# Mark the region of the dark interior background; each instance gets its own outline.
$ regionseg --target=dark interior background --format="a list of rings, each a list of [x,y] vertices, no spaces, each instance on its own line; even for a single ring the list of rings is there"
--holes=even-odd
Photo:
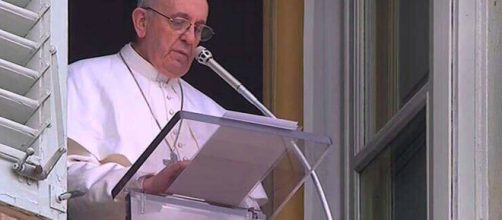
[[[262,100],[262,18],[262,1],[250,0],[210,0],[209,5],[210,9],[208,24],[215,30],[216,34],[210,41],[202,44],[212,52],[215,59],[246,86],[258,99]],[[69,62],[71,63],[81,59],[116,53],[124,45],[133,38],[134,34],[131,22],[131,13],[136,5],[136,0],[71,0],[69,4]],[[226,109],[258,114],[259,112],[207,67],[200,65],[195,60],[189,73],[183,77],[194,86],[212,98]]]

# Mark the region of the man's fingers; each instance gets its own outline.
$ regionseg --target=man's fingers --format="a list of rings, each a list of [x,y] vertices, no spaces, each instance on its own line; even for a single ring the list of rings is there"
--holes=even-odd
[[[156,194],[161,193],[166,193],[167,189],[181,173],[190,163],[192,161],[186,160],[188,161],[179,161],[172,164],[166,167],[154,176],[146,178],[144,182],[144,191],[148,193]]]
[[[166,169],[170,171],[172,171],[176,173],[182,172],[185,168],[189,165],[190,161],[178,161],[163,169]]]
[[[183,169],[184,169],[189,166],[189,165],[191,162],[191,160],[183,160],[185,161],[180,161],[181,165],[182,163]]]

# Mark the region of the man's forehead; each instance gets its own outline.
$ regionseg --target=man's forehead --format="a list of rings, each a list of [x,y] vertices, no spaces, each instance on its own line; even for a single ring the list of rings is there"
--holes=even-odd
[[[193,6],[199,8],[203,8],[207,10],[208,6],[207,0],[148,0],[157,5],[158,5],[172,9],[176,9],[185,8],[188,6]]]
[[[204,21],[207,19],[208,11],[208,5],[206,0],[152,0],[156,1],[156,5],[160,8],[169,12],[171,16],[179,16],[187,18],[192,18],[198,21]]]

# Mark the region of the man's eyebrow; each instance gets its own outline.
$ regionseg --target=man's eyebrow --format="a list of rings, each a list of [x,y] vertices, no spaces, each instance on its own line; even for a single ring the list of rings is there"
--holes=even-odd
[[[177,12],[170,16],[173,18],[180,17],[184,18],[188,20],[192,19],[191,18],[187,13],[181,12]],[[203,20],[199,20],[193,23],[198,24],[204,24],[207,22]]]
[[[178,12],[173,14],[172,13],[171,17],[181,17],[187,19],[191,18],[190,17],[187,13],[182,12]]]

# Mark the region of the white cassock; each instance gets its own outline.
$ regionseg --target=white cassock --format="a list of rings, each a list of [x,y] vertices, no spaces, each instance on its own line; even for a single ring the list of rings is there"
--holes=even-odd
[[[137,53],[128,43],[118,54],[83,60],[70,65],[68,77],[68,154],[68,189],[88,191],[84,196],[69,200],[69,219],[124,219],[126,212],[124,199],[112,200],[111,191],[130,166],[142,153],[160,131],[155,118],[163,128],[179,109],[215,116],[222,116],[225,110],[211,99],[181,79],[167,79]],[[194,132],[188,123],[181,131],[177,144],[173,147],[179,159],[192,159],[210,133],[202,133],[198,130]],[[128,187],[140,189],[139,177],[159,171],[161,167],[153,167],[150,173],[140,173],[130,181]],[[252,192],[251,197],[255,200],[264,199],[266,196],[260,186],[259,192]],[[132,71],[133,77],[119,55],[120,53]],[[242,201],[248,204],[253,203],[248,200]],[[180,107],[183,96],[183,108]],[[138,86],[143,90],[143,96]]]

